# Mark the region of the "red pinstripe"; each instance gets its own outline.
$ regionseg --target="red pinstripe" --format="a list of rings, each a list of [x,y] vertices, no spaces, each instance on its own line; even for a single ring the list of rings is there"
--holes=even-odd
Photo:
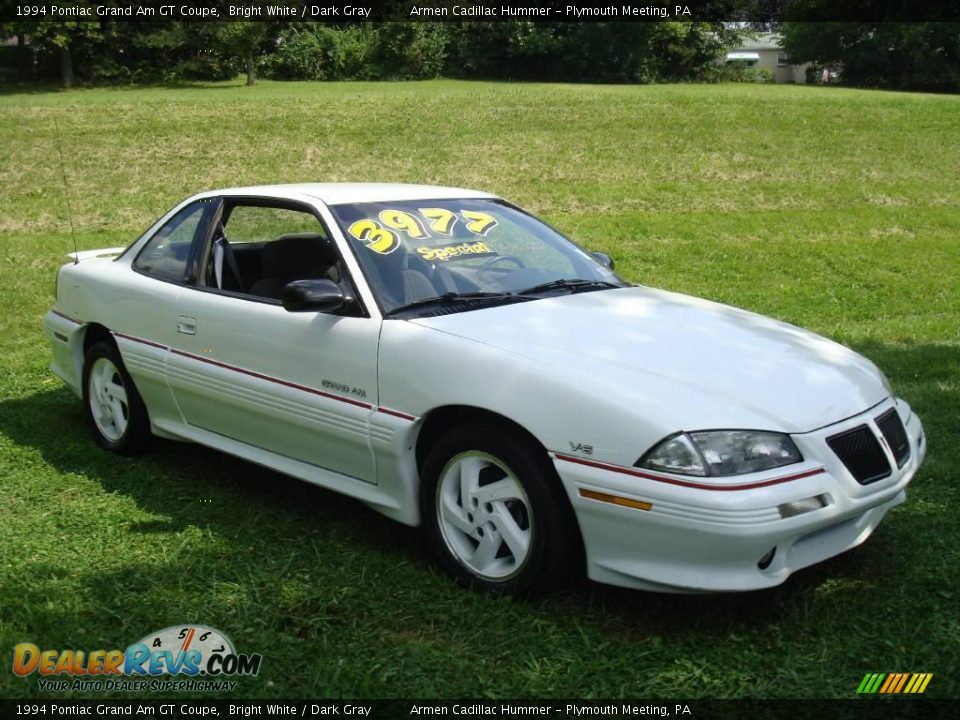
[[[577,457],[554,453],[559,460],[620,473],[677,486],[714,491],[733,491],[754,489],[788,482],[816,475],[826,471],[823,467],[767,480],[733,485],[719,485],[693,482],[655,474],[640,470],[600,462]]]

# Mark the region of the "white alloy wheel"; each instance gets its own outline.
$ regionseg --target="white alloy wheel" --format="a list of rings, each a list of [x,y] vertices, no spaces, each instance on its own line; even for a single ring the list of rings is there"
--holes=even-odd
[[[439,529],[447,547],[460,564],[482,580],[499,581],[509,579],[521,571],[530,555],[533,539],[534,521],[530,500],[514,472],[505,464],[492,455],[477,451],[466,451],[452,457],[439,474],[436,508]]]
[[[101,434],[111,442],[119,442],[123,437],[129,424],[130,412],[127,393],[122,374],[109,358],[99,357],[95,361],[90,370],[88,377],[88,401],[92,418]]]

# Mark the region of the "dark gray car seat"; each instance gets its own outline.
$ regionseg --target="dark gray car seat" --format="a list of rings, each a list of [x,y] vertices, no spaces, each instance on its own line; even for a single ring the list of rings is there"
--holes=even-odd
[[[262,275],[260,279],[253,283],[249,291],[253,295],[279,299],[285,286],[294,280],[311,279],[330,279],[337,283],[341,278],[338,255],[330,239],[315,233],[299,233],[285,235],[265,245],[261,255]]]

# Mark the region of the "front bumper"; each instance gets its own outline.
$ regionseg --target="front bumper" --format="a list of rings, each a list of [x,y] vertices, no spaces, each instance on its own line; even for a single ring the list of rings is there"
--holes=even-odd
[[[747,489],[721,491],[690,486],[690,477],[660,475],[659,479],[638,476],[634,470],[553,453],[554,463],[575,511],[586,548],[588,577],[599,582],[634,588],[670,592],[717,592],[755,590],[779,585],[796,570],[818,563],[861,544],[872,533],[889,509],[905,501],[905,488],[926,456],[926,444],[921,422],[904,401],[889,399],[858,416],[812,432],[792,436],[805,459],[803,463],[735,479]],[[825,442],[827,437],[871,421],[894,405],[900,415],[910,443],[910,457],[900,469],[893,461],[891,476],[866,486],[858,483]],[[791,517],[782,517],[779,505],[819,497],[825,506]]]

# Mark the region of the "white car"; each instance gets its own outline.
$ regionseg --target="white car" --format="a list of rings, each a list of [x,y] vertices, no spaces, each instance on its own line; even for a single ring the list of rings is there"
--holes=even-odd
[[[600,583],[672,592],[742,591],[779,585],[793,572],[861,544],[904,494],[926,452],[922,423],[871,362],[843,346],[782,322],[701,299],[625,283],[602,253],[587,253],[533,216],[488,193],[451,188],[384,184],[301,184],[230,189],[197,194],[173,208],[126,249],[82,252],[58,273],[56,305],[45,317],[56,372],[83,400],[100,446],[127,455],[143,450],[151,435],[200,443],[350,496],[401,522],[423,526],[442,566],[461,581],[496,591],[526,593],[556,586],[583,571]]]

